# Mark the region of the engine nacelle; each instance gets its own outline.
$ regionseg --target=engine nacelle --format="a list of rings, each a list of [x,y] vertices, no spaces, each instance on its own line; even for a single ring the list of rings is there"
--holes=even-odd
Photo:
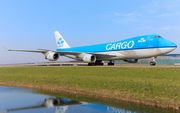
[[[50,51],[45,54],[45,59],[48,59],[50,61],[55,61],[59,59],[59,55],[60,54],[56,53]]]
[[[138,61],[138,59],[128,59],[123,61],[126,61],[124,62],[133,63],[137,63]]]
[[[90,63],[94,63],[96,60],[96,56],[94,55],[89,54],[85,55],[82,59],[84,62]]]
[[[43,104],[45,106],[49,108],[49,107],[53,107],[59,105],[60,104],[60,100],[55,98],[48,98],[47,100],[46,98]]]

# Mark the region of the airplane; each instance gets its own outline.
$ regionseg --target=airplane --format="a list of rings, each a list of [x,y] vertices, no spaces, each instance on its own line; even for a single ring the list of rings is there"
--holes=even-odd
[[[101,44],[92,45],[76,47],[70,47],[58,31],[54,32],[56,40],[57,48],[54,52],[54,50],[39,49],[37,50],[13,50],[2,47],[7,51],[15,51],[28,52],[32,52],[41,53],[45,55],[45,59],[49,60],[50,61],[54,61],[58,60],[60,56],[64,56],[69,58],[86,62],[89,65],[104,65],[103,61],[109,61],[108,65],[114,65],[114,61],[117,60],[123,60],[124,62],[133,63],[137,63],[138,59],[151,58],[150,64],[151,66],[155,66],[156,64],[155,59],[159,56],[164,55],[176,49],[177,45],[174,43],[163,38],[159,35],[149,35],[139,36],[119,41]]]
[[[84,105],[88,104],[87,102],[77,101],[68,99],[60,98],[49,98],[45,99],[43,103],[39,105],[26,107],[19,108],[7,109],[2,112],[2,113],[11,112],[26,110],[30,110],[37,109],[47,108],[56,107],[56,109],[55,113],[65,113],[65,112],[68,108],[69,106],[78,105]]]

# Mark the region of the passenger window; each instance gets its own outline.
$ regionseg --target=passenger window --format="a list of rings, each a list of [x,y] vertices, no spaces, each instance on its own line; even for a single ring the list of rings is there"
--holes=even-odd
[[[156,36],[153,38],[163,38],[160,36]]]

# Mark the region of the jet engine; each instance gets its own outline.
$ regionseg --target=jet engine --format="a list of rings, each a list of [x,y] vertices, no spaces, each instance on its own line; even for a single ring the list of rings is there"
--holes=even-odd
[[[138,61],[138,59],[128,59],[123,61],[126,61],[124,62],[133,63],[137,63]]]
[[[53,107],[59,105],[60,104],[60,100],[56,98],[48,98],[50,99],[45,99],[45,100],[43,104],[43,105],[49,108],[49,107]]]
[[[45,59],[48,59],[50,61],[55,61],[59,59],[59,55],[60,54],[56,53],[50,51],[45,54]]]
[[[84,56],[83,56],[82,60],[85,62],[90,63],[94,63],[96,60],[96,56],[95,55],[87,54]]]

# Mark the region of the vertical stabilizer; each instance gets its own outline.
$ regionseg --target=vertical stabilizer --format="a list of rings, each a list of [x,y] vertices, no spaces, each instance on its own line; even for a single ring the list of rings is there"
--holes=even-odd
[[[69,48],[70,47],[61,35],[58,31],[55,31],[54,34],[55,34],[56,42],[58,49]]]

